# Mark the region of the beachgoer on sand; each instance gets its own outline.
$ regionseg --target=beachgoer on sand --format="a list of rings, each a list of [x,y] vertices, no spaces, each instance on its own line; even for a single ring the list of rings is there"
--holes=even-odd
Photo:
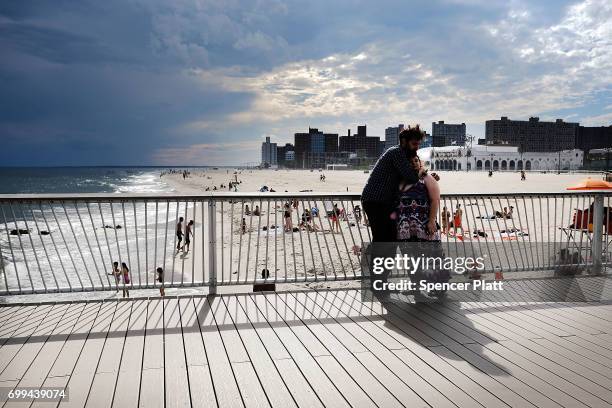
[[[179,221],[176,226],[177,248],[176,246],[177,252],[178,253],[179,252],[181,248],[181,244],[183,237],[183,227],[182,222],[183,224],[184,219],[183,217],[179,217]]]

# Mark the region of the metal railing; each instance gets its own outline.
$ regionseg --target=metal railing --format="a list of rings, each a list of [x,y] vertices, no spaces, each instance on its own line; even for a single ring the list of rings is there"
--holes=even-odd
[[[213,294],[218,285],[244,285],[259,282],[289,283],[360,279],[363,250],[371,240],[371,232],[358,195],[346,193],[330,194],[304,193],[212,193],[204,195],[166,195],[162,196],[99,194],[62,195],[2,195],[0,201],[0,294],[18,294],[155,288],[207,286]],[[560,266],[575,266],[581,271],[600,269],[609,265],[611,220],[607,209],[611,208],[612,194],[603,192],[574,192],[553,194],[451,194],[442,196],[440,208],[446,207],[452,215],[459,205],[462,210],[461,229],[454,225],[441,237],[446,253],[456,253],[478,250],[490,259],[486,272],[496,272],[554,270]],[[179,216],[184,218],[183,229],[190,219],[194,221],[189,252],[177,250],[178,239],[176,229]],[[127,278],[113,275],[113,262],[128,265]],[[504,215],[503,208],[513,207],[511,216]],[[163,278],[158,281],[157,267],[163,268]]]

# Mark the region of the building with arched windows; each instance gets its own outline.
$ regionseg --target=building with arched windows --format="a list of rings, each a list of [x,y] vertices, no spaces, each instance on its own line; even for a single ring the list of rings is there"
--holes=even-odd
[[[559,170],[577,170],[583,166],[583,151],[576,149],[557,152],[530,152],[520,153],[518,147],[505,145],[476,145],[471,147],[456,146],[431,147],[419,149],[418,154],[421,159],[431,170],[470,171],[474,170],[483,171],[507,171],[530,170],[544,171]]]

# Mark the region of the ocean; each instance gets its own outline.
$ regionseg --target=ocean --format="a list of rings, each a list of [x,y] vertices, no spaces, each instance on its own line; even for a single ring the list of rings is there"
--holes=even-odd
[[[163,182],[159,176],[161,172],[168,169],[155,167],[5,167],[0,169],[0,194],[41,193],[166,193],[174,191],[170,186]]]
[[[173,241],[165,237],[173,237],[177,215],[193,216],[194,203],[180,202],[142,202],[116,203],[104,202],[87,204],[68,201],[62,202],[43,202],[39,204],[15,203],[0,203],[0,291],[47,287],[82,288],[114,285],[113,279],[107,275],[114,261],[130,261],[131,279],[136,282],[153,281],[155,266],[163,265],[172,272]],[[134,193],[167,194],[175,191],[160,178],[160,173],[170,169],[155,167],[60,167],[50,168],[24,167],[20,168],[0,168],[0,194],[109,193],[113,194]],[[26,234],[15,234],[16,230],[28,230]],[[48,295],[49,299],[58,299],[56,295]]]

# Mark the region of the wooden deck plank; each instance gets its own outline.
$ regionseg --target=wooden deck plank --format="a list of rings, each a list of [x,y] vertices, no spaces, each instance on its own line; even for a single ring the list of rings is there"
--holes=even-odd
[[[41,387],[63,347],[70,334],[74,329],[85,307],[85,304],[71,304],[68,311],[64,315],[59,323],[55,328],[34,359],[21,378],[19,382],[19,387]]]
[[[36,359],[37,355],[68,309],[68,305],[56,305],[49,309],[43,320],[41,320],[27,338],[23,335],[20,337],[12,337],[0,350],[0,381],[15,380],[20,380],[23,376],[32,362]]]
[[[183,338],[187,363],[187,368],[189,379],[189,386],[192,404],[193,406],[197,406],[199,402],[206,401],[208,406],[215,407],[217,406],[215,391],[207,356],[207,351],[202,339],[193,301],[193,299],[179,299],[180,314],[183,333]]]
[[[139,406],[144,408],[157,407],[163,407],[165,403],[164,360],[164,337],[163,300],[159,299],[154,299],[149,301],[146,324],[145,333],[144,351],[143,356],[140,388]]]
[[[448,399],[420,377],[417,372],[396,357],[386,346],[383,341],[378,341],[381,331],[380,327],[373,325],[365,325],[355,322],[356,326],[349,332],[359,341],[366,346],[367,351],[355,354],[356,358],[378,379],[382,381],[383,385],[393,394],[401,397],[400,401],[410,401],[410,406],[428,406],[427,402],[436,406],[454,406]],[[332,316],[348,318],[348,316],[339,310],[338,305],[347,305],[342,299],[338,298],[331,303],[319,302],[320,307],[325,309]],[[320,296],[321,298],[329,296],[326,292]],[[355,302],[351,302],[353,308]]]
[[[270,357],[273,361],[276,368],[297,405],[302,407],[306,406],[319,407],[323,406],[316,393],[274,330],[265,317],[259,310],[248,294],[236,296],[236,300],[242,308],[246,317],[255,330]]]
[[[47,305],[40,306],[28,306],[26,311],[7,321],[4,326],[0,327],[0,353],[6,344],[14,344],[22,336],[32,332],[48,312],[51,306]],[[14,346],[9,348],[14,349]]]
[[[612,401],[612,381],[608,378],[598,373],[571,361],[561,355],[556,355],[550,356],[542,347],[534,346],[532,342],[529,345],[521,344],[511,341],[505,341],[500,343],[506,348],[516,353],[538,365],[560,376],[581,388],[602,399],[606,399]]]
[[[296,331],[303,331],[295,329],[300,328],[310,332],[302,325],[295,322],[291,317],[293,313],[289,311],[284,302],[272,297],[270,302],[267,295],[257,294],[250,295],[253,302],[270,323],[269,323],[292,357],[300,371],[305,377],[324,406],[337,407],[348,407],[350,406],[331,380],[323,370],[315,359],[316,357],[302,342]],[[280,306],[280,313],[276,307]],[[318,341],[311,334],[311,337]],[[320,356],[329,354],[319,354]]]
[[[178,299],[166,299],[164,302],[164,336],[165,370],[165,381],[166,407],[182,407],[191,406],[191,398],[190,394],[185,352],[183,342],[182,329]]]
[[[409,356],[409,358],[413,363],[411,367],[415,366],[415,362],[418,367],[415,371],[417,372],[427,380],[427,375],[435,377],[439,377],[440,375],[449,380],[445,385],[450,386],[449,382],[455,385],[459,390],[452,391],[453,395],[457,396],[463,393],[470,397],[466,400],[468,406],[474,403],[471,398],[488,407],[507,407],[508,405],[486,389],[482,387],[476,382],[453,367],[437,356],[431,350],[417,344],[413,348],[398,350],[394,350],[395,354],[402,353]],[[330,304],[330,307],[338,308],[338,301],[343,302],[337,297],[337,301]],[[371,350],[376,354],[380,354],[383,350],[377,349]],[[456,397],[454,402],[461,402]],[[354,335],[358,331],[351,331]],[[435,371],[431,371],[432,367]],[[332,292],[331,295],[336,295]]]
[[[535,387],[542,393],[552,400],[565,407],[586,407],[588,405],[580,401],[572,394],[568,394],[565,389],[556,387],[533,373],[536,372],[545,377],[543,370],[538,368],[535,364],[523,364],[521,365],[515,364],[515,359],[519,357],[515,354],[509,355],[502,352],[500,354],[496,353],[498,349],[495,345],[491,345],[484,347],[474,344],[470,344],[465,346],[476,352],[490,361],[502,366],[513,376],[525,383]],[[501,354],[506,354],[505,357]]]
[[[142,363],[144,350],[146,322],[147,318],[147,305],[151,302],[144,300],[136,300],[132,305],[129,322],[127,329],[126,336],[121,355],[119,369],[112,402],[112,406],[122,407],[127,406],[134,407],[138,405],[142,370]]]
[[[48,378],[69,376],[71,374],[75,364],[78,359],[89,333],[102,306],[102,303],[92,303],[85,304],[85,307],[75,327],[66,340],[65,344],[53,365],[51,370],[48,375]]]
[[[538,407],[560,407],[560,405],[551,400],[537,390],[511,376],[501,368],[482,356],[475,352],[458,343],[448,343],[445,347],[450,349],[454,354],[493,378],[500,384]],[[380,306],[377,302],[363,303],[368,306]],[[430,391],[422,397],[428,398],[433,392]],[[529,404],[522,404],[519,399],[517,406],[526,406]],[[432,387],[434,391],[445,397],[438,390]],[[440,406],[440,402],[436,402],[431,406]],[[401,319],[404,315],[401,313],[397,315]],[[384,316],[388,319],[388,314]],[[515,401],[512,398],[510,402]]]
[[[531,345],[532,342],[541,347],[539,351],[552,357],[552,355],[560,355],[569,360],[588,368],[605,376],[612,380],[612,359],[592,352],[582,347],[578,347],[573,343],[569,342],[566,338],[559,338],[557,339],[534,339],[530,340],[529,347],[536,347]]]
[[[303,320],[312,331],[330,352],[331,356],[322,356],[317,359],[330,378],[339,379],[339,390],[344,394],[345,398],[354,405],[361,406],[373,404],[375,400],[386,401],[387,406],[401,406],[400,402],[384,386],[358,359],[358,354],[368,351],[364,345],[349,333],[345,327],[327,314],[323,308],[316,302],[324,300],[320,295],[318,299],[309,298],[305,293],[290,293],[297,302],[292,302],[288,296],[288,307],[299,307],[303,312]],[[357,324],[353,329],[358,329]]]
[[[268,354],[267,347],[261,340],[235,296],[225,296],[220,298],[226,307],[248,355],[249,359],[252,363],[259,380],[270,402],[273,407],[295,407],[297,406],[278,371],[276,366],[270,355]]]
[[[203,342],[207,352],[208,362],[210,365],[210,370],[213,374],[212,379],[219,407],[240,407],[244,406],[243,402],[234,373],[233,368],[226,353],[221,336],[214,321],[207,298],[195,298],[193,299]]]
[[[233,323],[232,318],[221,297],[208,298],[211,314],[220,335],[223,348],[232,366],[233,372],[244,403],[247,407],[254,403],[257,406],[271,406],[264,390],[263,385],[259,379],[244,345]]]
[[[71,390],[68,401],[62,400],[59,406],[72,407],[84,407],[91,388],[111,324],[114,318],[116,309],[118,305],[117,302],[108,302],[103,304],[94,324],[91,329],[78,360],[68,379],[66,386]]]
[[[118,303],[102,352],[100,359],[86,403],[86,407],[109,407],[112,403],[116,383],[119,371],[124,344],[133,304],[133,301],[123,301]]]
[[[324,290],[139,300],[7,306],[0,310],[0,332],[5,346],[0,348],[0,386],[70,386],[70,401],[59,404],[73,406],[200,406],[291,406],[310,407],[335,406],[528,407],[608,407],[612,397],[612,304],[531,302],[537,292],[550,295],[555,289],[539,283],[523,282],[514,286],[514,297],[493,303],[494,296],[466,297],[470,302],[414,304],[400,294],[392,305],[362,299],[360,290]],[[580,289],[598,292],[591,281]],[[32,406],[45,406],[49,404],[36,401]]]

